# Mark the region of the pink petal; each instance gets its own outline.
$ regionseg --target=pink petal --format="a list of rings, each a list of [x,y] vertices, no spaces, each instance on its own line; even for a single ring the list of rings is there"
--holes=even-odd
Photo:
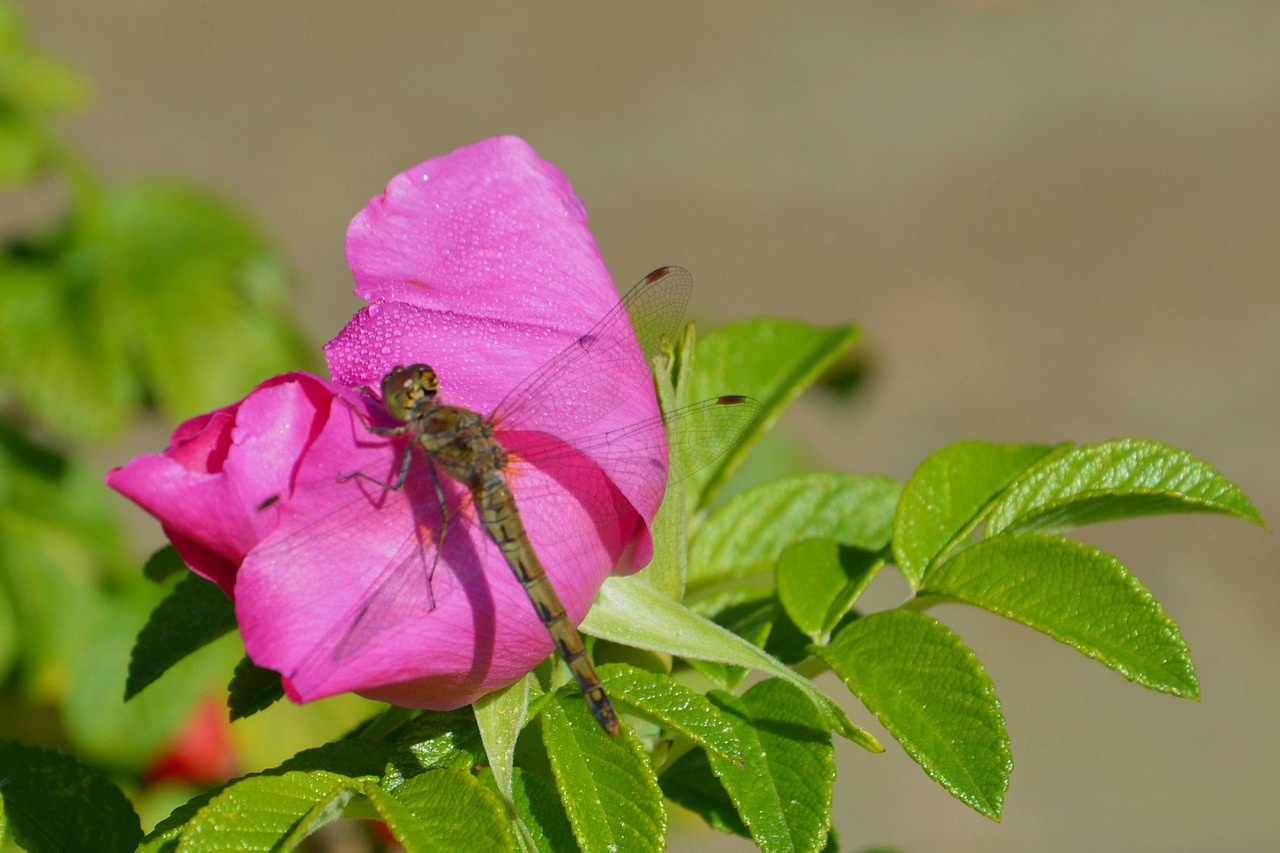
[[[347,234],[347,257],[357,282],[356,294],[373,303],[400,302],[436,315],[429,325],[439,335],[425,355],[460,350],[484,351],[498,344],[493,360],[501,368],[505,357],[532,359],[508,368],[520,378],[587,330],[617,301],[616,292],[586,223],[586,211],[559,170],[539,157],[526,142],[512,136],[484,140],[419,165],[393,178],[383,195],[371,200],[353,220]],[[342,335],[325,349],[334,379],[345,384],[374,386],[397,362],[381,349],[391,343],[394,329],[359,337],[364,347],[347,347]],[[513,350],[505,341],[514,328],[526,342]],[[501,388],[496,380],[485,411],[497,403]]]
[[[169,537],[188,565],[232,594],[236,566],[274,524],[274,515],[257,511],[263,501],[289,488],[292,468],[333,398],[326,381],[303,374],[291,374],[266,381],[240,403],[187,421],[178,428],[164,453],[139,456],[108,474],[106,482],[159,519]]]
[[[524,591],[478,523],[461,484],[441,482],[453,510],[436,560],[442,517],[433,481],[418,459],[402,491],[374,484],[396,480],[407,437],[372,434],[367,425],[394,426],[375,398],[351,389],[373,386],[397,364],[430,363],[441,377],[443,401],[496,416],[495,429],[510,458],[508,473],[529,537],[573,621],[580,621],[602,582],[625,554],[629,571],[649,559],[648,525],[661,499],[667,464],[666,445],[649,371],[624,317],[602,334],[596,324],[616,304],[617,296],[586,225],[586,212],[561,174],[521,140],[506,137],[483,141],[400,174],[352,221],[346,244],[359,295],[371,301],[325,349],[334,383],[297,373],[267,381],[240,403],[182,424],[165,454],[141,457],[109,475],[108,482],[156,515],[188,564],[233,595],[246,647],[255,662],[283,673],[289,694],[300,702],[348,690],[418,708],[455,708],[521,677],[553,648]],[[612,344],[608,361],[589,357],[551,383],[532,389],[520,383],[563,350],[588,350],[606,336]]]
[[[335,478],[334,467],[355,471],[363,464],[370,475],[384,481],[396,467],[397,441],[382,439],[353,452],[349,434],[362,426],[354,416],[332,418],[312,447],[294,494],[281,511],[279,527],[245,558],[236,582],[237,615],[249,654],[260,665],[282,672],[296,701],[305,701],[349,691],[410,706],[443,709],[458,707],[525,674],[552,650],[552,642],[502,555],[473,518],[460,519],[448,530],[439,563],[431,559],[440,524],[433,488],[425,471],[416,471],[402,490],[387,490],[360,477]],[[520,505],[532,541],[573,621],[579,621],[632,535],[633,516],[621,523],[617,506],[583,505],[583,485],[593,494],[606,494],[610,487],[601,473],[578,464],[573,489],[534,468],[520,476],[515,493],[536,497]],[[420,558],[416,522],[428,528],[425,563]],[[448,481],[441,484],[453,501],[461,496],[463,487]]]

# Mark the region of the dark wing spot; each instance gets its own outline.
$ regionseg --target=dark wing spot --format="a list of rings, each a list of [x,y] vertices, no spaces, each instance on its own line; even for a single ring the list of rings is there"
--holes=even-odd
[[[718,398],[717,403],[721,405],[736,405],[745,402],[748,398],[742,395],[726,395]]]

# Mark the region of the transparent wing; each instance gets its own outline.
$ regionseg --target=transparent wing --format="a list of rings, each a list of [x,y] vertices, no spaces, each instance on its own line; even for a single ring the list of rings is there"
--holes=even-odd
[[[361,651],[375,636],[426,616],[458,588],[453,573],[436,569],[460,550],[480,544],[478,559],[482,571],[510,571],[499,552],[484,537],[469,493],[461,485],[440,477],[445,506],[443,513],[427,459],[416,449],[402,489],[388,488],[398,477],[404,446],[388,442],[388,458],[352,474],[299,485],[287,510],[302,517],[324,506],[313,521],[288,526],[287,535],[263,545],[253,556],[277,565],[306,565],[324,580],[324,593],[351,598],[341,617],[315,638],[313,647],[288,675],[296,684],[315,683],[324,671]],[[499,434],[511,442],[512,456],[508,471],[517,503],[535,549],[556,548],[571,559],[590,553],[589,541],[575,547],[574,541],[601,535],[634,509],[600,471],[605,466],[644,483],[644,497],[657,503],[668,481],[662,459],[664,442],[670,451],[670,482],[676,482],[708,465],[736,443],[760,414],[760,403],[746,397],[722,397],[703,401],[668,415],[569,443],[543,433]],[[575,517],[591,519],[566,530],[563,521],[576,507],[583,509]],[[552,478],[523,476],[532,469],[554,472]],[[629,538],[629,530],[609,530],[608,534]],[[367,571],[353,572],[355,566],[369,566]]]
[[[468,513],[466,492],[455,484],[441,484],[448,505],[443,513],[429,470],[430,462],[415,452],[406,482],[398,490],[387,487],[398,478],[406,445],[388,442],[388,458],[351,476],[325,477],[299,484],[282,508],[277,531],[251,552],[241,570],[258,568],[282,580],[305,570],[312,583],[290,582],[303,598],[290,603],[301,611],[330,614],[340,612],[341,618],[326,620],[306,642],[311,650],[283,674],[299,685],[320,683],[332,664],[350,658],[375,637],[435,608],[435,593],[448,593],[432,581],[441,559],[440,543],[449,544],[444,522]],[[315,620],[309,620],[297,630],[311,630]],[[276,502],[267,501],[261,511],[271,511]]]
[[[598,378],[634,374],[620,368],[656,354],[663,335],[673,339],[686,309],[692,287],[691,273],[678,266],[659,267],[644,278],[597,324],[521,382],[495,408],[490,419],[506,429],[535,430],[561,436],[576,435],[643,389],[640,384],[602,382]],[[583,395],[583,388],[591,388],[591,394]]]
[[[663,337],[675,337],[693,285],[690,274],[680,267],[663,267],[649,274],[594,327],[520,383],[499,403],[492,416],[499,439],[510,453],[508,471],[518,507],[536,549],[605,531],[636,505],[656,506],[667,486],[710,464],[738,441],[760,414],[760,403],[745,397],[719,397],[613,431],[582,436],[586,429],[638,393],[652,393],[647,371],[625,370],[656,351]],[[415,448],[403,489],[387,488],[397,479],[406,444],[392,440],[386,458],[365,469],[298,486],[287,511],[317,520],[289,525],[287,535],[265,544],[254,558],[312,567],[320,579],[341,578],[341,587],[329,591],[351,601],[339,619],[313,640],[313,645],[290,676],[297,682],[357,653],[378,635],[429,613],[457,587],[451,573],[435,571],[460,544],[479,544],[479,567],[483,572],[507,570],[499,552],[484,539],[467,489],[445,477],[433,478],[431,462]],[[590,520],[566,533],[562,518],[580,507]],[[600,383],[598,376],[644,375],[644,382]],[[632,485],[625,500],[614,483],[624,480]],[[354,424],[368,427],[353,408]],[[522,476],[535,470],[547,476]]]
[[[538,434],[524,439],[514,457],[513,472],[526,465],[541,467],[551,465],[570,471],[575,467],[601,467],[617,479],[625,477],[639,485],[640,500],[652,499],[657,503],[670,484],[678,483],[718,459],[745,434],[760,415],[762,408],[758,401],[744,396],[725,396],[706,400],[664,415],[611,431],[573,440],[572,446],[552,435]],[[527,502],[525,496],[518,493],[522,505]]]

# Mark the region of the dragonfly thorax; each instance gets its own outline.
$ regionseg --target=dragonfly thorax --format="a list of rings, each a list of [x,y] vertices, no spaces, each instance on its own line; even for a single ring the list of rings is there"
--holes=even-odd
[[[406,366],[397,366],[383,378],[381,387],[384,406],[393,417],[406,421],[434,405],[439,388],[439,380],[433,369],[428,365],[419,363]]]

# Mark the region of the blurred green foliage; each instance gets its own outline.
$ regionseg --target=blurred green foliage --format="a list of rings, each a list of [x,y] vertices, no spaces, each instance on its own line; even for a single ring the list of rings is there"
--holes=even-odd
[[[186,417],[231,403],[268,375],[311,366],[313,359],[286,313],[288,270],[252,221],[232,205],[197,187],[151,179],[115,186],[104,184],[62,138],[57,124],[92,88],[79,74],[31,46],[15,8],[0,1],[0,195],[18,212],[32,196],[57,198],[57,210],[16,226],[11,215],[0,246],[0,734],[7,738],[58,747],[110,773],[132,791],[144,783],[148,765],[164,750],[202,697],[221,696],[242,650],[236,637],[226,637],[184,660],[167,679],[125,704],[123,694],[131,647],[140,628],[180,578],[147,580],[115,517],[121,501],[106,489],[88,455],[142,422],[159,418],[169,426]],[[244,737],[266,746],[261,762],[270,763],[352,722],[351,710],[319,709],[318,728],[285,745],[247,730]]]

